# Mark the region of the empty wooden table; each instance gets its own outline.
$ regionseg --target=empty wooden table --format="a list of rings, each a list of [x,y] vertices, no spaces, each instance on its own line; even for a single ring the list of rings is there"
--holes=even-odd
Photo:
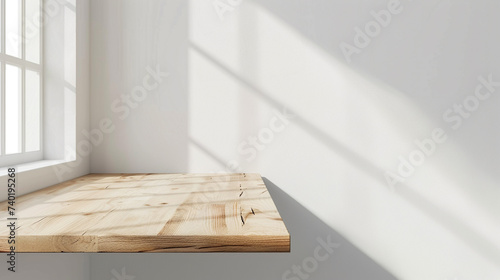
[[[91,174],[26,195],[18,197],[15,204],[17,221],[16,240],[16,252],[290,252],[290,236],[260,175],[256,174]],[[10,252],[7,205],[6,201],[0,204],[0,219],[4,225],[0,229],[0,252]]]

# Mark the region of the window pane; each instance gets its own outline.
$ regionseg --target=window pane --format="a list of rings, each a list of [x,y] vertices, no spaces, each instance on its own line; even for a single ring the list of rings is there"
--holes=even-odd
[[[36,151],[40,150],[40,77],[39,73],[34,71],[26,70],[25,83],[26,83],[25,88],[25,144],[26,146],[25,151],[28,152]]]
[[[2,101],[0,97],[0,125],[3,117],[1,113],[2,111],[1,101],[2,103]],[[4,130],[3,132],[0,128],[0,145],[1,145],[3,137],[2,137],[4,134]],[[2,68],[2,64],[0,61],[0,77],[4,77],[2,75],[3,66]],[[2,79],[0,79],[0,91],[1,93],[2,85]],[[4,152],[3,150],[2,152],[0,148],[0,154],[1,156]]]
[[[5,20],[6,36],[5,40],[6,54],[11,55],[16,57],[20,57],[22,40],[21,39],[21,10],[20,8],[21,4],[21,0],[9,0],[5,2]]]
[[[26,60],[36,63],[40,63],[40,28],[41,24],[40,11],[40,0],[25,0],[25,14],[26,18],[25,25],[25,42],[26,50],[25,48],[26,56]]]
[[[18,67],[6,64],[5,73],[5,84],[6,88],[5,97],[5,126],[6,132],[5,136],[6,140],[5,146],[6,154],[12,154],[21,152],[20,121],[21,89],[21,71]]]

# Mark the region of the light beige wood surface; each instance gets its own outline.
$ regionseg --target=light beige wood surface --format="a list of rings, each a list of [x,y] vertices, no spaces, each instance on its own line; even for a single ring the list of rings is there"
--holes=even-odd
[[[16,252],[290,252],[290,236],[260,175],[256,174],[91,174],[50,187],[30,194],[18,197],[15,205],[17,221]],[[0,218],[2,225],[0,229],[0,252],[9,251],[7,220],[7,202],[1,202],[0,207]]]

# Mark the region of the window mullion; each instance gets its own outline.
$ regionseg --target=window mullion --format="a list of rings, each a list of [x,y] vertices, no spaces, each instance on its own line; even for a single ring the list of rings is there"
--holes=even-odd
[[[24,153],[26,150],[25,145],[26,141],[25,136],[25,121],[26,117],[25,110],[25,98],[26,94],[25,93],[26,88],[25,84],[26,70],[25,64],[21,69],[22,73],[21,74],[21,103],[20,101],[21,106],[20,110],[21,114],[21,125],[20,129],[21,137],[20,136],[21,142],[21,153]],[[23,61],[26,61],[26,39],[25,41],[26,36],[25,32],[26,28],[25,27],[26,21],[25,19],[26,15],[26,11],[25,0],[21,0],[21,44],[20,42],[21,48],[21,57]]]
[[[5,53],[0,53],[0,59],[3,61],[13,65],[19,66],[23,66],[23,65],[32,70],[34,70],[40,72],[41,72],[43,68],[41,64],[37,64],[32,62],[19,59],[19,58],[4,54]]]
[[[44,151],[44,105],[44,86],[45,82],[44,77],[44,71],[43,67],[45,59],[44,54],[44,43],[45,39],[44,34],[44,24],[45,16],[43,11],[44,1],[40,0],[40,5],[39,9],[40,15],[40,20],[39,24],[40,28],[39,30],[40,38],[39,36],[40,42],[39,55],[40,61],[39,59],[40,72],[39,70],[40,76],[40,85],[39,83],[40,89],[40,124],[39,122],[40,131],[39,135],[40,151]]]
[[[5,62],[1,64],[1,113],[1,146],[1,155],[5,155],[5,146],[6,148],[5,142],[6,138],[5,121],[6,117],[5,110],[6,109],[5,102],[6,98],[5,97],[5,91],[6,87],[5,84],[6,78],[5,80],[6,70],[5,72],[6,67],[4,66],[6,66]]]
[[[6,138],[5,131],[5,60],[2,59],[0,70],[1,71],[0,78],[0,84],[1,82],[0,89],[0,127],[1,131],[0,136],[0,155],[5,155],[5,142]],[[6,36],[5,35],[6,31],[5,24],[5,0],[1,0],[1,15],[0,13],[1,21],[1,29],[0,48],[2,55],[5,53],[5,41]]]
[[[21,149],[21,153],[23,153],[26,151],[25,146],[26,141],[25,136],[25,121],[26,117],[25,106],[26,86],[25,88],[26,72],[25,67],[22,67],[21,70],[21,101],[19,102],[20,106],[20,131]]]
[[[20,56],[21,60],[25,61],[26,60],[25,47],[25,26],[26,22],[25,17],[25,0],[20,0],[21,4],[20,11],[21,9],[20,16],[21,22],[20,26],[21,30],[21,36],[20,40],[21,40],[20,44],[21,48],[21,54]]]

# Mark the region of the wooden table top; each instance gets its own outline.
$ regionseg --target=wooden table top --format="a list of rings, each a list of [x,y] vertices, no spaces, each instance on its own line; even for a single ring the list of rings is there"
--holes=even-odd
[[[17,219],[16,252],[290,252],[290,236],[260,175],[256,174],[91,174],[25,195],[17,198],[15,206]],[[0,203],[0,252],[8,252],[13,244],[8,244],[9,229],[8,225],[7,201]]]

